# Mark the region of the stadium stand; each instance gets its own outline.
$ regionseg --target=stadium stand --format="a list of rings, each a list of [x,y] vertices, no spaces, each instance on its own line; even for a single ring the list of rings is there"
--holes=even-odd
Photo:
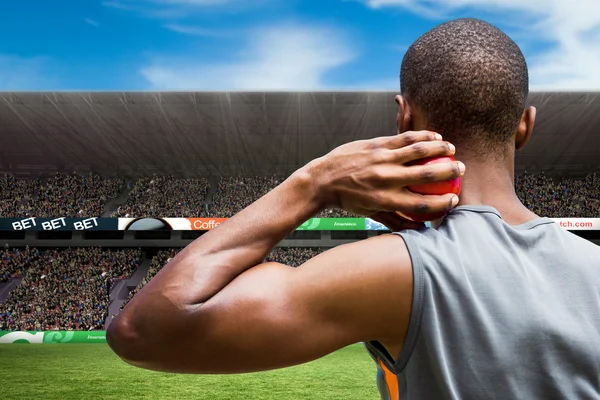
[[[271,177],[235,177],[221,178],[218,182],[218,186],[214,195],[213,202],[209,207],[208,211],[211,217],[216,217],[229,218],[261,197],[277,186],[284,179],[273,176]]]
[[[208,180],[204,178],[196,179],[178,179],[172,176],[163,177],[156,177],[139,179],[129,194],[126,203],[118,208],[111,216],[116,217],[199,217],[205,215],[205,197],[209,187]]]
[[[211,199],[206,198],[210,188],[207,178],[191,179],[178,179],[172,176],[165,177],[141,178],[128,193],[127,201],[110,214],[114,217],[201,217],[229,218],[277,186],[283,179],[276,177],[232,177],[219,179]],[[23,181],[6,174],[0,181],[0,216],[4,218],[13,217],[100,217],[107,199],[115,198],[124,187],[124,179],[103,179],[96,175],[62,175],[58,174],[42,185],[39,180]],[[597,173],[590,174],[583,179],[558,179],[542,173],[538,174],[523,173],[516,176],[515,189],[523,203],[539,215],[553,218],[568,217],[581,217],[594,218],[600,216],[600,178]],[[316,217],[323,218],[358,217],[343,210],[332,209],[320,212]]]
[[[219,180],[218,187],[214,195],[213,203],[207,208],[206,217],[212,217],[229,218],[252,203],[277,186],[284,179],[274,176],[269,178],[259,177],[252,177],[222,178]],[[339,218],[346,217],[350,218],[359,216],[349,213],[343,210],[331,209],[322,212],[315,216],[319,218]]]
[[[110,287],[118,281],[131,275],[140,263],[142,254],[140,249],[114,250],[106,250],[99,248],[80,248],[72,249],[39,251],[35,249],[15,250],[4,249],[3,260],[9,267],[2,271],[4,275],[22,274],[22,280],[18,286],[9,292],[7,299],[0,303],[0,330],[26,331],[31,330],[82,330],[103,329],[106,318]]]
[[[0,283],[5,283],[18,278],[22,278],[19,285],[11,291],[3,302],[0,297],[0,330],[86,330],[103,329],[107,315],[111,288],[116,287],[116,283],[133,275],[142,262],[142,252],[138,249],[116,250],[105,250],[98,248],[84,248],[60,250],[16,249],[5,248],[1,254]],[[266,261],[280,262],[295,267],[300,265],[323,250],[315,248],[277,248],[267,257]],[[152,259],[147,273],[138,286],[131,290],[121,308],[122,309],[181,249],[160,250]]]
[[[9,175],[5,175],[0,181],[0,188],[2,192],[0,203],[0,216],[4,218],[35,217],[100,217],[103,213],[104,206],[107,200],[116,197],[122,189],[124,184],[124,179],[105,179],[96,174],[56,174],[44,182],[40,180],[17,180]]]
[[[0,216],[4,218],[18,218],[27,216],[25,204],[31,201],[38,189],[40,184],[40,180],[18,180],[13,176],[8,174],[4,174],[0,179]]]
[[[517,175],[515,183],[516,192],[524,204],[536,214],[551,218],[598,218],[600,214],[600,177],[596,173],[590,174],[583,179],[555,179],[543,173],[537,174],[524,174]]]
[[[74,175],[57,174],[51,178],[40,188],[36,202],[32,204],[33,208],[28,214],[37,217],[98,217],[102,215],[104,204],[108,199],[117,197],[124,184],[124,179],[104,179],[98,175],[90,173],[85,175]]]
[[[0,254],[2,262],[0,265],[0,283],[7,283],[13,279],[24,276],[26,269],[31,265],[36,262],[40,254],[39,250],[35,249],[30,250],[28,246],[24,249],[10,249],[6,246]]]

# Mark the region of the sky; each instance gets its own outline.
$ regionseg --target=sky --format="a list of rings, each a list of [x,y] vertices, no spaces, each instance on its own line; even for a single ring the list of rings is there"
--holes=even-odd
[[[0,9],[0,90],[92,90],[142,91],[151,90],[399,90],[399,65],[408,46],[422,34],[440,23],[459,17],[473,17],[483,19],[499,27],[517,42],[528,60],[532,90],[565,91],[600,91],[600,0],[233,0],[5,0]]]

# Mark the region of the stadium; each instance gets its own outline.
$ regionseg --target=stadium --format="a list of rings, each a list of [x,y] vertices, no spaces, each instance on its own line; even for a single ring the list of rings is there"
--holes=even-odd
[[[344,143],[391,134],[397,109],[389,92],[289,92],[63,93],[0,93],[0,196],[0,237],[3,247],[0,268],[0,365],[3,399],[116,399],[159,398],[232,399],[243,393],[247,399],[376,399],[375,367],[359,343],[315,362],[283,370],[239,376],[172,375],[136,369],[120,361],[106,345],[105,331],[113,319],[179,250],[269,192],[299,167]],[[594,93],[532,93],[528,101],[538,109],[539,116],[533,141],[517,158],[515,189],[521,201],[535,213],[557,219],[562,227],[600,246],[600,144],[595,127],[600,125],[600,96]],[[295,267],[326,249],[390,232],[373,220],[339,210],[328,210],[307,221],[280,243],[267,259]]]

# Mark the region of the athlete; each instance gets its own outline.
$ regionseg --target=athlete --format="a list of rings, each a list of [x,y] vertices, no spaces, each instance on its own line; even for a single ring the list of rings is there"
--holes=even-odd
[[[500,30],[478,19],[460,19],[441,24],[418,39],[407,51],[401,66],[401,96],[396,96],[398,135],[348,143],[307,164],[265,196],[185,248],[119,313],[106,334],[109,345],[127,363],[152,370],[204,374],[240,373],[280,368],[311,361],[354,343],[364,342],[379,366],[382,399],[600,399],[600,248],[560,228],[552,220],[535,215],[521,204],[514,191],[514,152],[524,147],[532,133],[536,110],[525,105],[528,94],[528,69],[519,47]],[[338,207],[375,218],[397,232],[337,247],[310,260],[298,268],[262,262],[275,245],[306,220],[327,207]],[[406,190],[407,185],[451,179],[462,175],[463,187],[460,199],[453,195],[421,196]],[[447,216],[429,228],[400,219],[394,211],[429,213],[450,210]],[[426,166],[404,166],[412,160],[454,154],[460,162]]]

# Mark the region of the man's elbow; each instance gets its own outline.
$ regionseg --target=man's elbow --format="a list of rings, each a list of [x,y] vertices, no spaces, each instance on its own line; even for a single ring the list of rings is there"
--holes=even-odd
[[[106,339],[109,346],[113,352],[126,362],[131,364],[143,361],[144,354],[149,354],[144,351],[144,342],[143,338],[125,315],[120,315],[115,318],[109,326],[106,333]]]

